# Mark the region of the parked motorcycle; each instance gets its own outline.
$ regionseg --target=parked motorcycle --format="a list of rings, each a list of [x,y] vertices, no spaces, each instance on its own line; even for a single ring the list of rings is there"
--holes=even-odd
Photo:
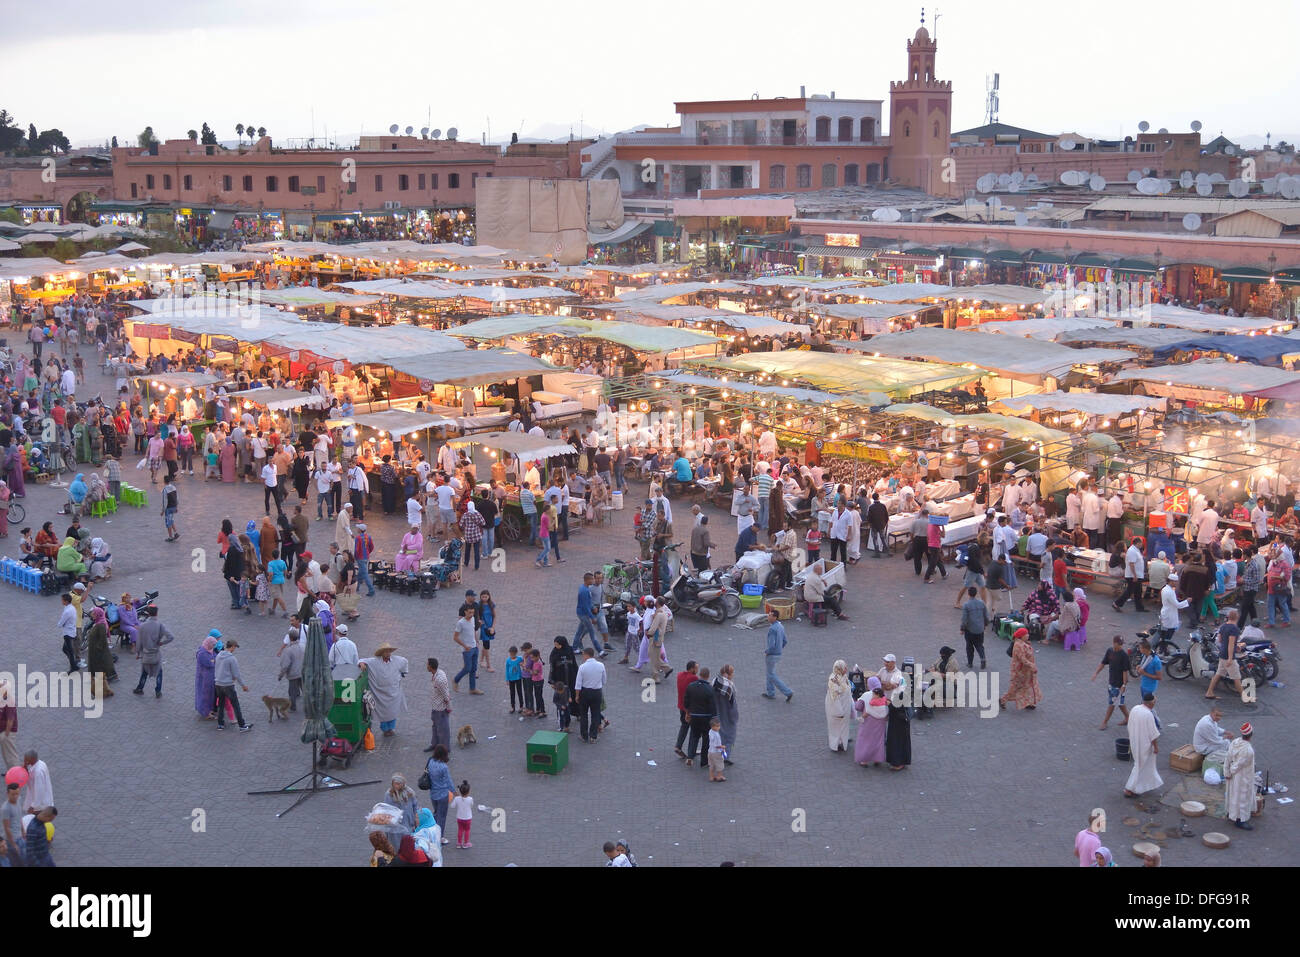
[[[120,623],[117,603],[106,596],[97,595],[93,597],[93,604],[103,609],[109,626],[109,640],[117,639],[121,648],[130,645],[130,637],[122,628]],[[156,601],[159,591],[146,591],[143,599],[136,600],[136,612],[138,620],[142,623],[148,619],[158,616]]]
[[[1212,679],[1217,669],[1219,660],[1218,645],[1215,633],[1206,630],[1192,631],[1193,640],[1187,652],[1175,655],[1166,664],[1166,672],[1173,680],[1183,680],[1194,674],[1203,679]],[[1253,642],[1239,642],[1236,658],[1243,679],[1253,679],[1257,687],[1275,677],[1278,672],[1278,654],[1275,643],[1266,639]]]
[[[669,605],[675,611],[690,611],[716,624],[721,624],[727,620],[728,612],[725,596],[727,589],[720,584],[690,576],[687,566],[676,556],[677,544],[664,548],[664,560],[669,569],[671,584],[665,594]]]
[[[1145,638],[1152,642],[1152,649],[1167,670],[1172,658],[1182,653],[1181,647],[1171,639],[1158,639],[1161,629],[1158,623],[1145,631],[1136,633],[1138,639],[1129,646],[1128,651],[1130,666],[1130,674],[1134,677],[1140,677],[1142,656],[1140,645],[1140,640]],[[1191,640],[1195,641],[1199,633],[1196,629],[1189,633]]]
[[[739,576],[734,567],[718,570],[706,570],[698,573],[698,580],[703,583],[716,585],[723,588],[722,600],[725,608],[727,620],[738,617],[743,609],[740,600],[740,594],[734,583]]]

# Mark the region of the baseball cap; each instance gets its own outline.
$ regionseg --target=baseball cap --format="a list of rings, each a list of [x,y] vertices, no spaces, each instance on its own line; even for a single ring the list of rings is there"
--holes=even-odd
[[[891,653],[884,656],[882,660],[886,662],[896,662],[897,660],[896,655]]]
[[[339,623],[341,624],[336,624],[334,630],[336,635],[348,635],[348,626],[345,624]]]
[[[74,591],[86,591],[86,585],[81,582],[77,582],[72,586]]]

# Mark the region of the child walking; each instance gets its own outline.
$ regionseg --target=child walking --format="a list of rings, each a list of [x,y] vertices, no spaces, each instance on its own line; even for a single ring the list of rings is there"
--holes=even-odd
[[[726,781],[723,771],[726,754],[720,734],[721,724],[719,717],[715,717],[711,720],[708,741],[708,757],[709,779],[712,782]]]
[[[459,794],[450,802],[450,810],[455,812],[457,824],[457,848],[470,848],[474,845],[469,841],[473,812],[473,800],[470,794],[470,786],[468,781],[462,781],[459,787]]]
[[[821,532],[815,521],[809,527],[805,536],[805,545],[807,553],[807,562],[811,564],[819,560],[820,545],[821,539]]]
[[[552,701],[556,710],[558,731],[568,733],[570,722],[569,697],[567,686],[563,681],[556,681],[553,686],[554,690]]]
[[[517,647],[511,646],[508,650],[508,657],[505,662],[505,677],[509,685],[510,699],[510,714],[516,713],[516,701],[520,712],[524,710],[525,703],[522,674],[523,658],[519,656]]]

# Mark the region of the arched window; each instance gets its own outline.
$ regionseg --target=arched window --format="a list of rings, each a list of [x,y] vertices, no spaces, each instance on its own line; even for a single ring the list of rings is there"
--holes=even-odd
[[[843,181],[845,186],[855,186],[859,184],[859,165],[850,163],[845,165],[844,170],[844,177]]]
[[[798,188],[811,188],[811,164],[799,164],[796,169],[796,182]]]
[[[937,140],[940,136],[940,125],[938,121],[933,122],[933,137]]]
[[[863,117],[860,122],[860,139],[865,142],[870,142],[874,141],[876,137],[875,128],[875,117]]]
[[[786,182],[786,167],[782,164],[772,164],[769,168],[769,189],[784,189]]]
[[[838,122],[838,142],[850,142],[852,139],[852,129],[853,123],[851,117],[841,117]]]
[[[822,165],[821,176],[821,188],[835,187],[837,184],[837,168],[835,164],[831,163],[827,163]]]
[[[815,136],[817,141],[822,142],[828,142],[831,138],[831,122],[829,117],[824,116],[816,118],[815,129]]]
[[[866,167],[866,182],[869,184],[879,182],[881,177],[881,166],[877,163],[869,163]]]
[[[910,137],[910,123],[904,123],[904,137]]]

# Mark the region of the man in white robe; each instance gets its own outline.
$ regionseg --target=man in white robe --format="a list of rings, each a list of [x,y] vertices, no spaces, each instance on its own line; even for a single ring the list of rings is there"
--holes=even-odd
[[[408,673],[409,662],[405,657],[394,655],[395,647],[386,641],[378,647],[374,657],[360,660],[359,667],[366,671],[369,679],[369,690],[375,701],[372,717],[378,720],[384,736],[393,736],[399,713],[406,708],[400,680]]]
[[[1214,704],[1208,713],[1199,720],[1194,730],[1193,743],[1194,749],[1213,763],[1225,765],[1227,752],[1233,735],[1223,730],[1218,723],[1223,717],[1222,709]]]
[[[49,770],[45,762],[39,759],[37,751],[30,750],[25,753],[23,764],[29,775],[21,802],[25,813],[34,813],[41,808],[54,805],[54,798]]]
[[[1163,783],[1157,769],[1159,731],[1154,714],[1155,698],[1153,693],[1147,692],[1143,697],[1142,705],[1133,709],[1128,721],[1128,727],[1131,751],[1134,767],[1123,790],[1126,797],[1132,797],[1161,787]]]
[[[1253,730],[1250,723],[1241,726],[1241,736],[1229,744],[1225,767],[1226,789],[1226,817],[1234,822],[1237,827],[1246,830],[1254,830],[1250,820],[1256,804],[1255,763],[1255,753],[1251,741]]]

